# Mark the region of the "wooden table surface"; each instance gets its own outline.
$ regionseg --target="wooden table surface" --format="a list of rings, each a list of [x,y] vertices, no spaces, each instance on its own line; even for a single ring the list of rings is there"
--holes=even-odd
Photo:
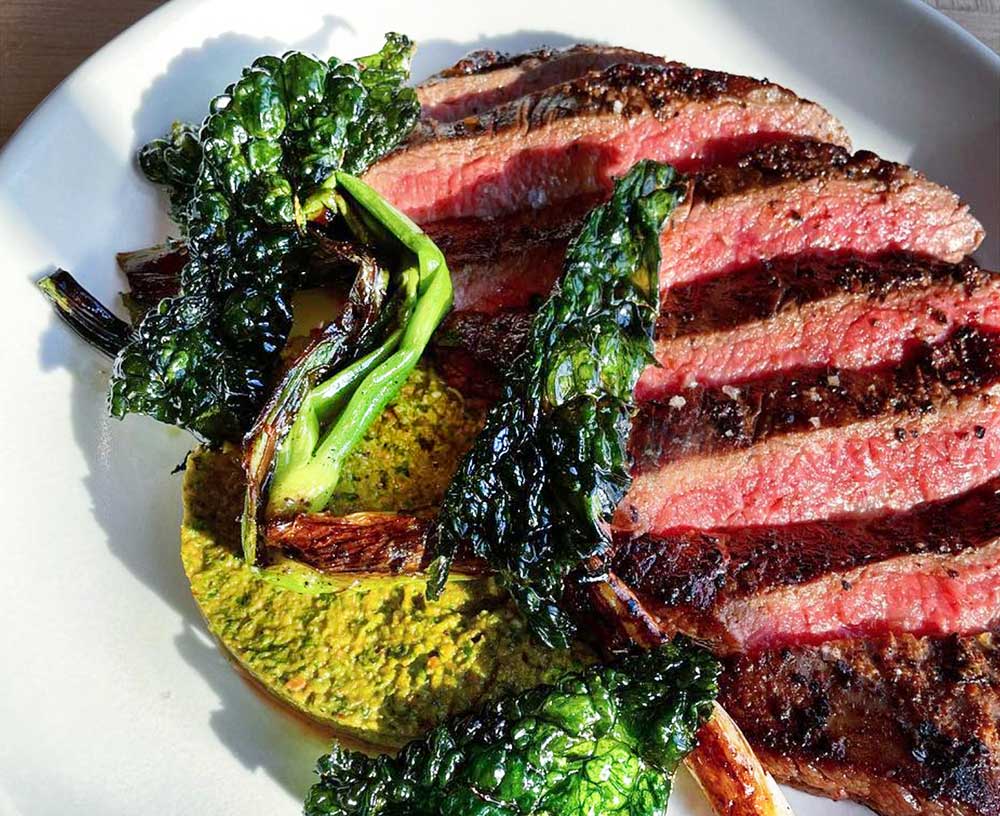
[[[58,83],[87,57],[124,29],[161,4],[164,0],[0,0],[0,145],[4,142],[18,125]],[[1000,0],[926,0],[971,32],[995,51],[1000,52]]]

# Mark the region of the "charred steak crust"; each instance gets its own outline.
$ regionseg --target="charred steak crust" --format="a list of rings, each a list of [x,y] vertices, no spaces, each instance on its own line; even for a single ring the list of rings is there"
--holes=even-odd
[[[533,311],[522,310],[490,314],[482,312],[459,312],[450,314],[439,328],[432,346],[432,352],[439,372],[448,384],[459,390],[464,396],[492,400],[499,398],[502,373],[525,347],[533,320]]]
[[[513,213],[491,219],[471,217],[446,219],[429,223],[424,228],[446,255],[450,268],[458,268],[470,264],[494,264],[506,254],[534,249],[557,242],[563,250],[579,229],[580,220],[601,201],[596,196],[582,196],[559,206],[535,211]]]
[[[505,68],[517,66],[530,61],[547,62],[562,50],[543,46],[539,48],[518,53],[489,49],[478,49],[470,52],[452,65],[433,75],[419,85],[422,87],[437,84],[443,80],[483,74]],[[577,49],[585,46],[572,46]]]
[[[491,312],[536,306],[550,291],[561,272],[568,244],[578,230],[580,221],[592,207],[599,203],[599,197],[581,196],[558,206],[534,211],[512,213],[490,219],[473,217],[446,219],[429,223],[423,227],[447,257],[454,285],[456,310]]]
[[[687,530],[661,536],[621,537],[609,562],[613,572],[640,596],[667,607],[686,607],[703,612],[726,599],[747,598],[780,587],[802,584],[829,575],[907,555],[955,555],[1000,541],[1000,476],[956,497],[925,503],[907,511],[880,514],[871,517],[822,520],[776,526],[707,530]]]
[[[1000,632],[976,636],[923,638],[901,635],[872,640],[837,641],[814,647],[782,649],[731,659],[723,675],[721,700],[778,779],[835,798],[852,797],[886,816],[917,814],[974,814],[986,816],[1000,812]]]
[[[913,180],[925,180],[924,176],[910,167],[883,159],[871,152],[862,150],[853,153],[838,144],[806,139],[797,139],[777,142],[762,147],[749,153],[733,163],[706,170],[698,175],[698,195],[707,202],[741,193],[750,189],[770,187],[790,181],[804,181],[816,179],[841,178],[853,181],[874,180],[883,183],[887,191],[894,192]]]
[[[959,287],[968,295],[1000,278],[1000,274],[982,269],[970,258],[955,265],[911,253],[893,252],[872,258],[865,258],[852,253],[845,254],[825,252],[765,260],[722,276],[675,286],[663,293],[656,330],[659,341],[734,328],[755,321],[771,319],[786,311],[838,295],[861,296],[879,303],[894,294],[950,286]]]
[[[921,346],[901,365],[871,370],[840,370],[828,367],[806,371],[781,372],[742,383],[717,387],[691,387],[665,401],[644,401],[635,420],[629,446],[635,474],[648,472],[690,456],[703,456],[747,448],[780,434],[807,433],[820,428],[840,427],[887,414],[903,418],[937,410],[946,404],[1000,382],[1000,334],[963,326],[942,344]],[[905,442],[907,433],[899,428],[896,441]]]
[[[516,55],[487,50],[473,52],[454,65],[418,85],[416,90],[426,119],[447,122],[478,114],[515,99],[566,82],[593,71],[599,71],[617,63],[670,64],[664,58],[619,47],[590,45],[579,45],[557,50],[545,48]]]
[[[511,361],[523,350],[533,319],[533,312],[516,310],[491,314],[480,312],[458,312],[450,314],[441,324],[436,342],[438,348],[459,348],[471,352],[477,359],[495,361],[504,360]]]
[[[563,59],[588,58],[596,62],[604,58],[624,63],[666,64],[670,62],[662,57],[621,47],[586,44],[578,44],[564,48],[542,47],[524,52],[514,53],[490,49],[474,50],[452,65],[423,81],[418,87],[422,88],[432,86],[448,79],[486,74],[507,68],[522,66],[526,64],[541,64]]]
[[[610,112],[629,118],[649,111],[662,120],[671,119],[680,104],[725,99],[744,102],[774,103],[784,101],[810,105],[814,103],[800,99],[787,89],[764,80],[691,67],[680,63],[660,65],[622,63],[605,68],[512,101],[482,113],[449,123],[423,121],[400,150],[431,140],[465,138],[512,129],[523,132],[562,119]],[[848,144],[846,132],[830,117],[830,138]]]

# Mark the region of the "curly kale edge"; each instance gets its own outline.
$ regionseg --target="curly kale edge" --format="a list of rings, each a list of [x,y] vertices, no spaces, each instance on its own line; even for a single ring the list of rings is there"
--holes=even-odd
[[[290,329],[292,292],[309,283],[307,260],[313,245],[304,227],[301,203],[328,184],[336,170],[359,173],[406,137],[419,117],[419,104],[412,88],[405,87],[413,45],[405,36],[390,34],[381,52],[355,61],[323,60],[300,52],[259,58],[209,106],[209,114],[199,128],[179,123],[165,139],[154,141],[139,151],[138,164],[150,180],[168,187],[173,216],[181,228],[190,257],[181,274],[181,293],[147,312],[134,336],[115,361],[108,398],[112,416],[140,413],[181,426],[212,443],[238,439],[249,429],[265,398]]]
[[[533,321],[526,349],[515,362],[479,436],[448,487],[431,541],[436,557],[427,591],[432,598],[439,594],[458,546],[466,545],[495,568],[538,637],[549,646],[567,647],[573,634],[573,623],[559,607],[567,574],[585,560],[602,555],[610,540],[610,516],[631,482],[627,441],[635,408],[633,390],[642,369],[652,361],[652,335],[659,304],[659,236],[667,219],[688,195],[689,183],[668,165],[642,160],[616,182],[611,200],[591,211],[568,251],[564,275]]]
[[[718,689],[719,664],[709,654],[678,638],[660,648],[624,659],[613,666],[598,666],[485,706],[479,712],[451,719],[405,747],[398,756],[373,758],[335,746],[317,764],[319,779],[306,798],[305,816],[574,816],[599,813],[605,816],[662,816],[666,811],[674,769],[696,745],[696,732],[710,714]]]

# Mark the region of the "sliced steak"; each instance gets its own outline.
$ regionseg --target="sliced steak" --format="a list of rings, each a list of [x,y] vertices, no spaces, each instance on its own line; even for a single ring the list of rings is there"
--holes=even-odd
[[[708,528],[791,523],[830,516],[908,508],[913,504],[953,496],[1000,473],[1000,338],[998,334],[964,328],[940,345],[923,347],[904,363],[887,369],[852,371],[832,369],[772,375],[739,386],[692,388],[663,402],[644,403],[635,423],[629,448],[635,463],[633,484],[616,512],[615,527],[642,535],[686,527]]]
[[[503,373],[526,345],[533,318],[533,311],[511,311],[492,314],[481,312],[452,312],[442,323],[435,335],[431,349],[437,371],[449,385],[468,397],[496,400],[499,396]]]
[[[723,674],[720,702],[735,719],[771,773],[781,781],[836,799],[852,798],[887,816],[995,816],[1000,810],[1000,632],[973,637],[917,638],[906,636],[832,642],[822,646],[775,650],[755,656],[732,658]]]
[[[455,309],[488,312],[530,307],[546,296],[561,273],[568,243],[579,230],[581,221],[598,199],[588,197],[577,199],[563,207],[552,207],[537,211],[511,214],[499,219],[462,218],[444,220],[425,225],[425,230],[445,254],[453,280]]]
[[[620,47],[581,44],[562,49],[543,48],[514,55],[493,50],[474,51],[450,67],[422,82],[416,89],[424,118],[448,122],[479,114],[501,104],[577,78],[595,70],[602,70],[616,64],[668,65],[669,61],[664,58]]]
[[[641,400],[672,394],[696,383],[715,385],[738,382],[764,374],[822,365],[858,369],[901,360],[916,344],[939,342],[962,324],[1000,328],[1000,274],[982,270],[969,260],[954,265],[901,253],[869,259],[850,256],[797,256],[758,263],[734,273],[671,288],[664,295],[657,330],[656,357],[659,365],[645,371],[637,391]]]
[[[957,497],[922,504],[905,511],[783,525],[709,530],[681,530],[670,534],[619,540],[610,563],[613,573],[628,586],[664,630],[684,632],[713,644],[715,652],[753,652],[785,645],[800,645],[845,637],[900,632],[937,635],[978,632],[1000,623],[1000,476]]]
[[[662,289],[743,269],[762,260],[825,250],[871,256],[895,249],[957,263],[977,248],[984,234],[981,226],[954,194],[906,166],[886,161],[864,150],[853,155],[835,145],[803,141],[790,141],[755,150],[732,164],[711,169],[698,176],[691,212],[663,233]]]
[[[646,369],[636,389],[639,400],[665,399],[695,385],[736,384],[764,374],[828,365],[856,369],[901,361],[916,345],[940,342],[962,324],[1000,330],[1000,274],[980,269],[970,259],[953,265],[899,252],[870,259],[838,254],[807,255],[762,262],[738,272],[673,287],[664,293],[656,340],[656,365]],[[539,296],[538,278],[526,278],[521,299],[501,287],[489,291],[479,281],[465,287],[461,306],[449,316],[434,342],[445,376],[460,390],[465,390],[466,370],[477,377],[470,385],[490,394],[497,378],[519,351],[531,321],[530,298]],[[482,311],[462,311],[478,295]]]
[[[686,311],[700,293],[725,294],[724,275],[740,275],[730,289],[734,298],[742,285],[747,299],[753,299],[754,276],[782,285],[799,274],[794,259],[761,267],[767,260],[805,258],[812,267],[803,272],[827,279],[828,283],[802,284],[799,292],[765,294],[762,304],[776,312],[812,299],[824,285],[831,296],[839,289],[844,296],[861,291],[892,293],[894,274],[911,280],[902,290],[920,289],[921,281],[943,280],[956,272],[906,268],[907,259],[888,260],[885,271],[836,269],[839,257],[847,265],[853,257],[876,259],[889,253],[904,253],[957,264],[979,246],[984,230],[954,194],[907,167],[882,160],[867,152],[853,155],[835,146],[797,140],[753,151],[734,163],[699,175],[694,182],[690,208],[663,232],[661,278],[667,306],[669,289],[700,281],[707,288],[680,290],[674,303]],[[567,244],[579,227],[579,220],[596,199],[588,196],[530,213],[520,213],[493,220],[473,218],[441,221],[426,227],[443,248],[456,282],[456,308],[480,311],[525,307],[533,296],[546,294],[560,274]],[[722,303],[714,323],[732,321],[733,310],[744,309],[742,320],[753,312],[735,299],[727,319]],[[678,330],[667,326],[661,333],[667,338]],[[827,260],[832,266],[827,274],[820,268]],[[967,286],[977,276],[969,272]]]
[[[377,163],[364,177],[368,183],[420,223],[467,216],[492,217],[508,212],[539,208],[582,195],[606,195],[614,180],[642,157],[669,161],[685,172],[729,160],[756,146],[794,137],[807,137],[848,145],[843,127],[821,107],[771,83],[674,64],[666,66],[619,64],[496,107],[481,115],[450,123],[422,122],[406,144]]]

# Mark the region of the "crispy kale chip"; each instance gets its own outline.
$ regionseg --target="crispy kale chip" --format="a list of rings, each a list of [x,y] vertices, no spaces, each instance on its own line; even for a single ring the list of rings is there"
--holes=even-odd
[[[571,622],[558,608],[566,575],[584,560],[601,554],[608,545],[610,516],[631,482],[626,445],[634,409],[633,390],[642,369],[652,360],[652,334],[658,307],[659,234],[672,211],[687,196],[688,182],[667,165],[642,160],[617,182],[611,200],[592,211],[569,249],[563,278],[534,320],[525,351],[514,364],[479,437],[452,480],[444,499],[432,545],[438,554],[428,589],[432,598],[441,591],[451,559],[462,542],[496,569],[538,636],[550,646],[566,647],[574,631]]]
[[[419,117],[419,104],[412,89],[404,87],[413,48],[408,38],[390,33],[382,52],[353,61],[321,60],[301,52],[257,59],[239,80],[210,102],[210,113],[198,130],[178,124],[167,138],[152,142],[139,152],[139,165],[150,179],[169,188],[172,211],[185,236],[189,259],[181,274],[181,294],[165,300],[146,314],[133,340],[121,351],[114,365],[109,401],[112,415],[142,412],[168,423],[180,425],[213,442],[238,438],[247,430],[262,403],[291,324],[290,295],[302,284],[312,244],[305,226],[304,202],[332,188],[335,171],[360,172],[406,137]]]
[[[311,789],[305,804],[305,816],[566,816],[664,816],[677,764],[694,748],[697,730],[709,715],[717,692],[718,664],[710,655],[679,639],[653,651],[626,658],[615,666],[598,666],[487,706],[480,712],[445,722],[423,739],[408,744],[397,757],[372,758],[337,747],[318,761],[319,782]]]
[[[149,180],[167,188],[170,198],[172,219],[183,228],[187,220],[188,208],[193,197],[201,166],[203,154],[197,128],[189,123],[175,122],[170,131],[164,138],[154,140],[142,147],[136,156],[140,169]]]

